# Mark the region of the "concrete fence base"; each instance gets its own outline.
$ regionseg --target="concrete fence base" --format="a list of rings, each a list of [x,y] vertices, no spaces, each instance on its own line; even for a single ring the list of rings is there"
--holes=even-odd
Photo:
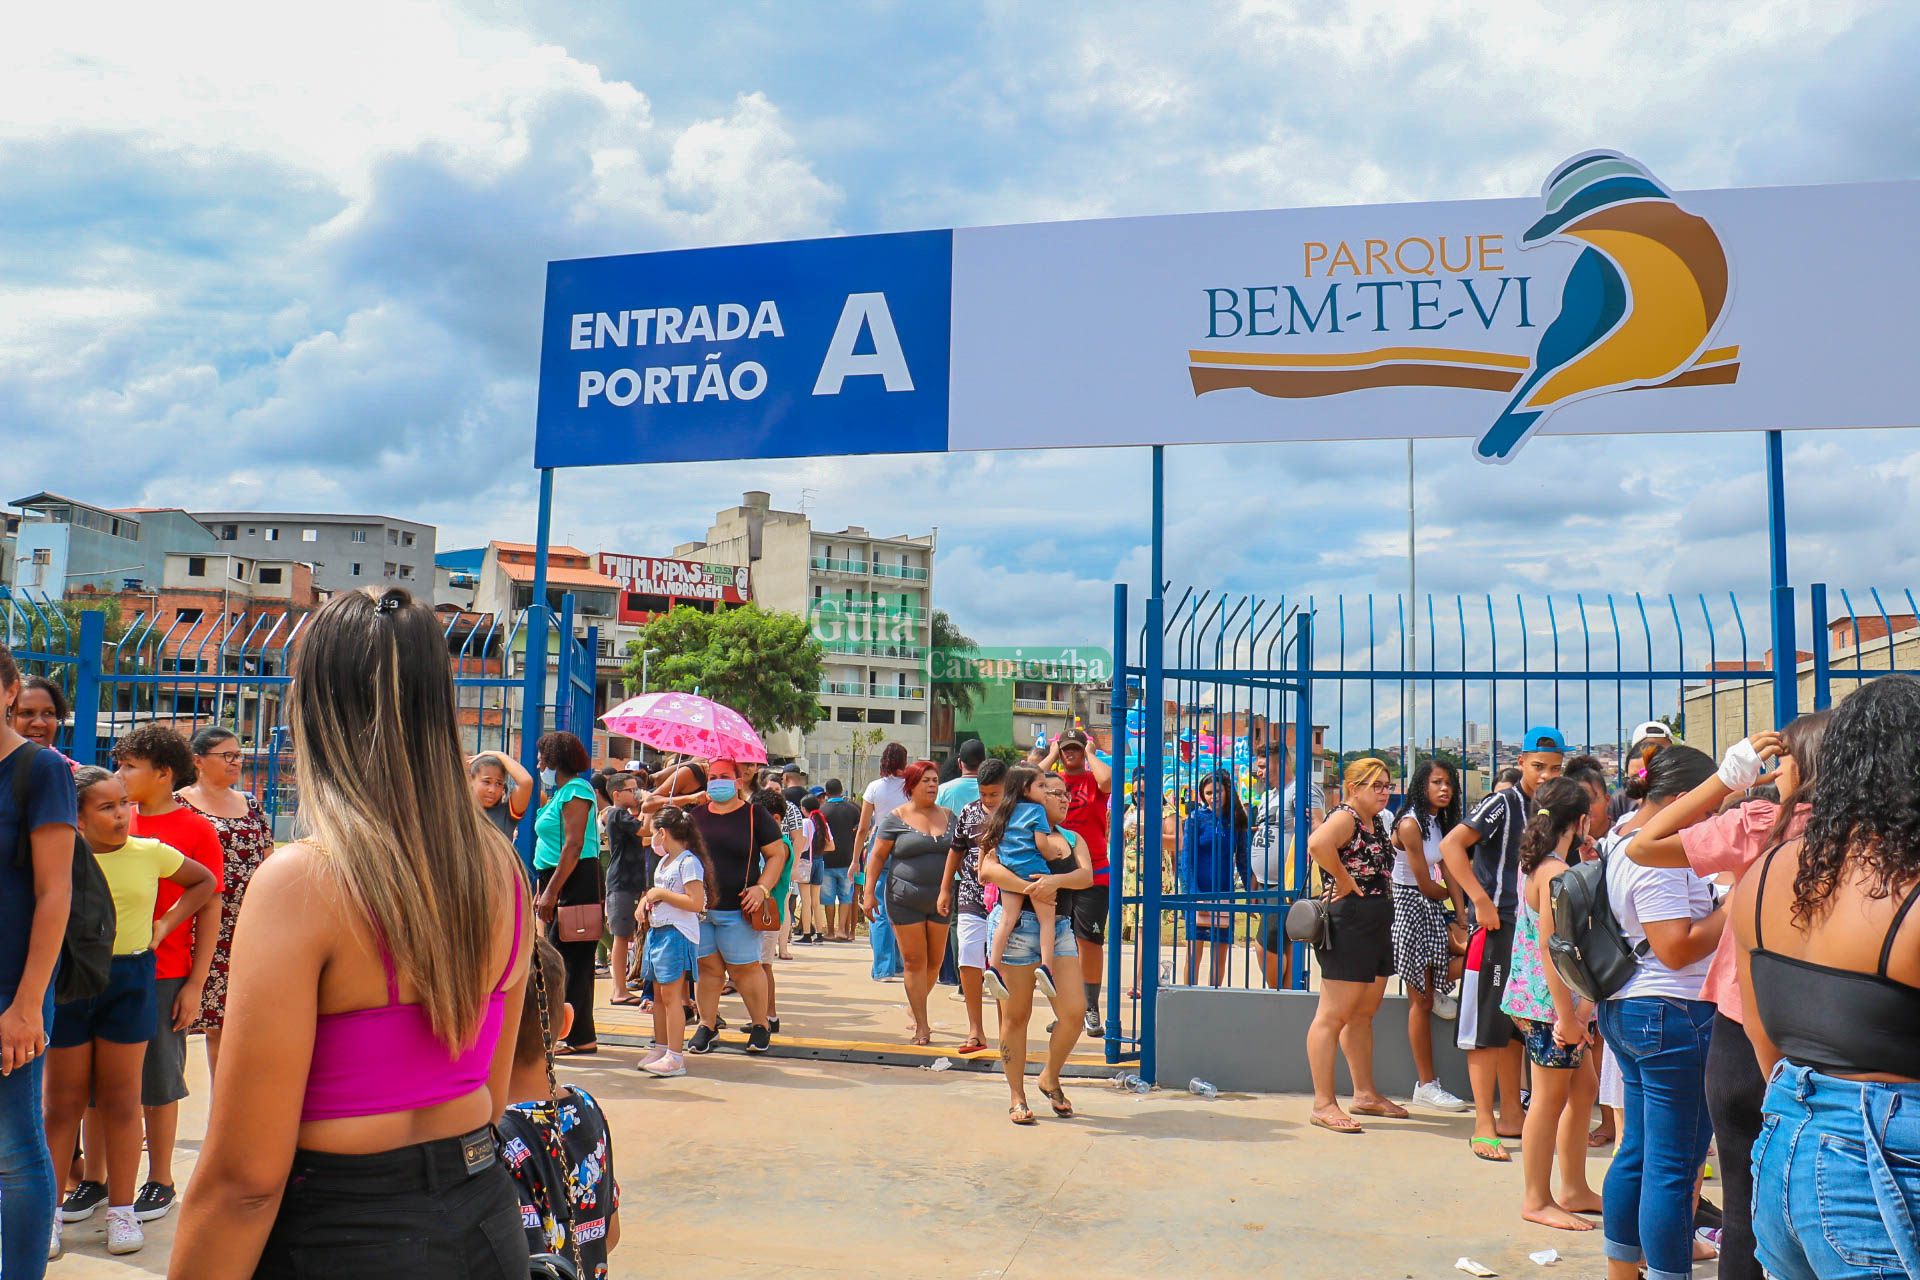
[[[1308,1093],[1312,1088],[1306,1052],[1306,1034],[1318,1004],[1317,992],[1221,989],[1173,986],[1158,990],[1158,1074],[1161,1087],[1182,1089],[1193,1076],[1209,1081],[1224,1091]],[[1374,1071],[1378,1087],[1390,1097],[1405,1100],[1416,1082],[1408,1035],[1408,1001],[1402,996],[1388,996],[1374,1019]],[[1456,1022],[1432,1019],[1436,1072],[1449,1089],[1464,1099],[1471,1097],[1464,1053],[1455,1046]],[[1336,1055],[1337,1086],[1344,1097],[1352,1088],[1344,1061]]]

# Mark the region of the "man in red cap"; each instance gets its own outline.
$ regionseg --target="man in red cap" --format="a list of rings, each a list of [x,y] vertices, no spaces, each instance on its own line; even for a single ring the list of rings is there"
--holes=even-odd
[[[1081,960],[1086,997],[1085,1030],[1090,1037],[1104,1034],[1104,1026],[1098,1011],[1104,965],[1104,944],[1108,919],[1110,878],[1108,853],[1112,770],[1091,752],[1086,733],[1077,726],[1057,736],[1040,765],[1044,769],[1057,768],[1069,789],[1069,808],[1065,825],[1089,845],[1094,878],[1093,890],[1075,894],[1071,922]]]

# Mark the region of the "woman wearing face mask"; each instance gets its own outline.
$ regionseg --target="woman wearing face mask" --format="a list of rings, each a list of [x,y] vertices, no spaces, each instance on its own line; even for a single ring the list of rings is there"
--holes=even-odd
[[[536,911],[551,930],[560,906],[601,904],[604,900],[599,853],[599,831],[594,816],[595,791],[586,777],[591,765],[587,750],[577,736],[563,731],[544,734],[536,745],[543,787],[549,796],[536,817]],[[559,1055],[583,1055],[598,1051],[593,1013],[597,938],[567,943],[553,938],[567,966],[566,1000],[576,1011],[566,1039],[555,1047]]]
[[[706,804],[692,811],[713,868],[716,888],[700,930],[696,995],[700,1025],[687,1045],[688,1053],[709,1053],[717,1039],[718,1006],[723,985],[729,976],[746,1005],[749,1016],[747,1052],[764,1054],[770,1046],[766,981],[761,965],[761,936],[746,920],[744,912],[758,912],[778,885],[788,856],[778,822],[751,798],[752,768],[731,760],[715,759],[707,769]]]

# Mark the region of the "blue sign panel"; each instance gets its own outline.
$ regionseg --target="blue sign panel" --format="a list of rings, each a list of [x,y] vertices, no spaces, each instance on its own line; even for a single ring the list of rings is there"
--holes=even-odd
[[[548,267],[534,465],[543,468],[646,462],[944,451],[948,446],[952,233],[945,230],[653,253],[555,262]]]

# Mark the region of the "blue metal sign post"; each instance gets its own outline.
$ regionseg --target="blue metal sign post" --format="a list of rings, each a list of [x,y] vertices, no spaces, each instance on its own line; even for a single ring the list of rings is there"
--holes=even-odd
[[[1798,660],[1794,598],[1788,574],[1783,432],[1776,429],[1766,432],[1771,581],[1770,600],[1772,612],[1774,706],[1776,727],[1783,727],[1798,715]]]

